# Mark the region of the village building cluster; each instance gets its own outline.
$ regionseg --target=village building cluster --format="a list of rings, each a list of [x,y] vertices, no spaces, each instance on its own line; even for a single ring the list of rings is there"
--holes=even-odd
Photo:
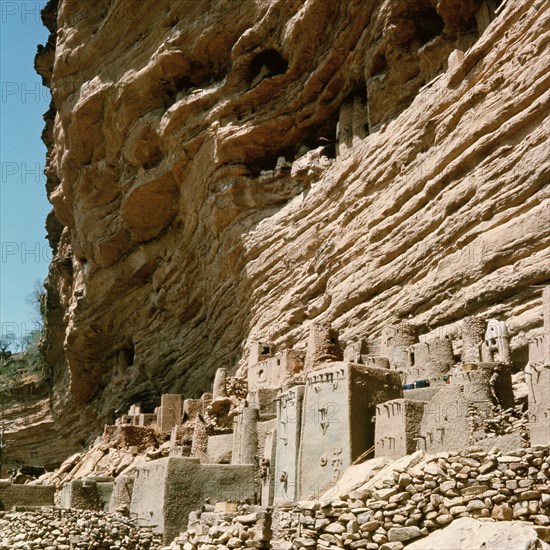
[[[525,446],[550,445],[550,286],[543,290],[544,332],[529,343],[529,361],[524,371],[528,392],[528,411],[524,430],[504,430],[501,424],[514,407],[510,338],[504,321],[474,317],[463,320],[460,341],[447,337],[420,340],[415,326],[410,321],[382,328],[380,339],[358,339],[341,348],[336,330],[327,324],[312,323],[306,350],[278,349],[268,342],[249,342],[247,379],[232,376],[222,367],[215,374],[212,391],[196,399],[184,399],[180,394],[164,394],[154,413],[143,413],[137,403],[105,430],[138,452],[150,439],[153,430],[169,441],[169,456],[142,463],[135,476],[120,475],[116,479],[90,477],[65,484],[59,498],[63,507],[127,511],[148,525],[154,525],[169,542],[187,527],[189,514],[208,505],[217,511],[231,510],[231,503],[246,503],[266,507],[286,505],[318,497],[332,488],[350,465],[377,457],[400,458],[420,450],[430,453],[464,450],[474,445],[486,452],[496,447],[505,453]]]

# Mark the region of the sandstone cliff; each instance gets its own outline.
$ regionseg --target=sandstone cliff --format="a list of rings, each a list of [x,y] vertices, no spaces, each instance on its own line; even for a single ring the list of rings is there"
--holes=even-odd
[[[154,10],[148,2],[51,0],[43,15],[52,36],[37,56],[36,67],[53,93],[52,107],[46,115],[45,142],[48,147],[47,190],[54,209],[46,224],[54,254],[48,281],[48,358],[55,370],[53,409],[59,431],[70,441],[80,438],[136,399],[152,408],[162,392],[199,393],[210,385],[215,367],[239,365],[247,338],[264,338],[282,347],[304,343],[309,320],[327,320],[340,329],[343,342],[357,335],[376,336],[384,324],[409,318],[426,332],[454,331],[465,316],[484,313],[508,321],[518,368],[526,363],[526,340],[542,323],[537,285],[549,280],[549,74],[550,8],[544,0],[373,0],[238,0],[179,2],[156,0]]]
[[[5,428],[4,437],[4,442],[6,446],[2,463],[2,474],[6,477],[8,470],[15,470],[23,464],[28,465],[54,467],[66,457],[68,449],[74,447],[74,442],[67,446],[62,445],[58,438],[50,404],[49,387],[44,383],[32,381],[12,387],[9,398],[4,398],[0,404],[0,413],[2,422]]]

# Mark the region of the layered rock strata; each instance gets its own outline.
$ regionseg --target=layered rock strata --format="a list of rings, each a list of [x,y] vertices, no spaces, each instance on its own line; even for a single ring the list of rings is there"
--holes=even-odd
[[[64,444],[59,438],[51,408],[50,389],[46,383],[29,382],[12,387],[9,396],[1,406],[1,420],[4,427],[2,471],[3,477],[9,472],[13,472],[23,465],[53,468],[63,461],[74,446],[74,442]]]
[[[344,341],[357,334],[376,337],[379,327],[412,317],[424,332],[450,333],[463,318],[477,313],[507,319],[512,339],[512,359],[523,368],[528,339],[541,325],[536,285],[549,280],[549,78],[544,60],[548,55],[550,9],[544,0],[495,2],[483,1],[293,1],[156,2],[154,11],[147,3],[103,1],[92,6],[73,0],[51,0],[43,17],[52,34],[35,65],[53,94],[43,139],[48,147],[47,191],[54,210],[46,225],[54,254],[48,282],[48,358],[56,374],[53,408],[59,432],[72,442],[139,398],[145,405],[157,402],[162,392],[198,394],[209,386],[216,367],[237,365],[246,340],[266,336],[278,347],[305,346],[308,321],[333,323]]]

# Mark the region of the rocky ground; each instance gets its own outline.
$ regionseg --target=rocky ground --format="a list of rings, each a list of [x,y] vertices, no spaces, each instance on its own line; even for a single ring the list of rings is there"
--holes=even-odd
[[[423,542],[460,520],[478,520],[489,525],[468,524],[473,537],[481,526],[489,537],[499,532],[494,523],[514,529],[520,524],[530,528],[538,546],[531,547],[548,550],[544,543],[550,542],[550,447],[521,448],[504,454],[496,448],[487,451],[473,447],[464,452],[429,455],[421,451],[397,460],[377,459],[353,466],[339,482],[312,500],[284,506],[272,510],[242,505],[236,513],[225,513],[206,510],[191,514],[189,528],[168,546],[149,528],[139,528],[133,520],[119,515],[57,508],[3,513],[0,517],[0,550],[15,549],[75,550],[79,549],[212,550],[231,548],[269,548],[275,550],[354,548],[370,550],[400,550],[413,543],[424,550]]]
[[[0,550],[12,549],[31,550],[39,549],[52,550],[102,549],[109,550],[156,550],[162,547],[161,537],[153,534],[151,528],[140,528],[131,520],[122,516],[82,510],[70,510],[55,508],[35,511],[5,513],[0,519]]]
[[[270,548],[276,550],[353,548],[371,550],[400,550],[414,541],[423,539],[460,519],[469,518],[492,523],[525,522],[542,541],[550,541],[550,449],[545,447],[519,449],[505,454],[495,449],[489,452],[474,448],[458,453],[443,453],[428,455],[421,451],[390,463],[377,459],[353,468],[334,486],[313,500],[274,509],[271,523],[263,512],[243,515],[241,510],[235,516],[205,512],[191,516],[189,529],[178,538],[172,548],[195,550],[213,550],[219,548]]]
[[[400,469],[396,464],[390,473],[350,492],[340,500],[298,507],[282,517],[280,533],[288,542],[272,548],[332,547],[363,548],[370,550],[400,550],[409,541],[422,537],[462,517],[485,518],[499,521],[524,520],[534,524],[536,529],[546,536],[550,522],[550,485],[549,480],[550,456],[547,448],[520,449],[508,455],[478,450],[454,454],[441,453],[419,464],[409,462],[414,455],[405,459],[410,463]]]

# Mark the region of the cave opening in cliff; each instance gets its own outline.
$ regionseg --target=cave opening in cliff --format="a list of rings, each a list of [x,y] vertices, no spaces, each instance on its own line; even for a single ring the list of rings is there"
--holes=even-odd
[[[250,82],[253,84],[258,83],[264,78],[269,78],[286,72],[288,67],[288,62],[276,49],[267,49],[255,55],[250,64],[249,75]]]
[[[135,358],[135,352],[134,347],[131,345],[120,350],[119,355],[119,359],[120,363],[123,368],[128,368],[133,366]]]
[[[415,19],[416,37],[422,47],[437,36],[443,33],[444,26],[444,22],[442,18],[435,9],[429,6]]]
[[[329,118],[306,127],[301,128],[301,133],[289,143],[281,144],[281,148],[275,151],[272,151],[260,158],[250,158],[247,163],[251,177],[258,177],[261,172],[277,171],[283,173],[290,170],[292,162],[302,156],[305,152],[320,148],[320,154],[332,159],[336,158],[336,131],[339,114],[336,110]],[[278,167],[281,157],[284,157],[286,163]]]
[[[290,146],[273,153],[271,153],[262,158],[251,160],[248,165],[251,177],[258,177],[263,172],[267,172],[276,170],[279,158],[284,157],[285,160],[290,161],[294,158],[294,148]]]
[[[336,151],[337,129],[339,118],[339,111],[335,111],[330,117],[314,128],[310,130],[309,134],[303,142],[312,149],[322,146],[321,154],[326,157],[332,159],[336,159]]]
[[[354,103],[352,102],[359,101],[363,105],[365,105],[367,101],[367,93],[366,86],[362,83],[356,83],[350,92],[346,97],[345,102],[349,102]]]
[[[323,156],[324,156],[331,159],[336,159],[336,145],[334,142],[323,147],[323,152],[322,150]]]
[[[189,89],[193,86],[191,79],[186,76],[181,77],[173,80],[161,80],[161,87],[162,93],[164,97],[164,105],[167,109],[176,102],[180,93],[185,91]]]
[[[378,52],[372,57],[371,64],[371,68],[369,74],[370,77],[378,76],[386,71],[387,67],[387,58],[383,52]]]
[[[525,368],[529,361],[529,345],[525,344],[515,348],[511,350],[511,358],[514,370],[516,372],[521,370]]]
[[[146,414],[153,414],[158,405],[160,398],[156,393],[148,392],[138,394],[135,399],[139,399],[140,412]]]

